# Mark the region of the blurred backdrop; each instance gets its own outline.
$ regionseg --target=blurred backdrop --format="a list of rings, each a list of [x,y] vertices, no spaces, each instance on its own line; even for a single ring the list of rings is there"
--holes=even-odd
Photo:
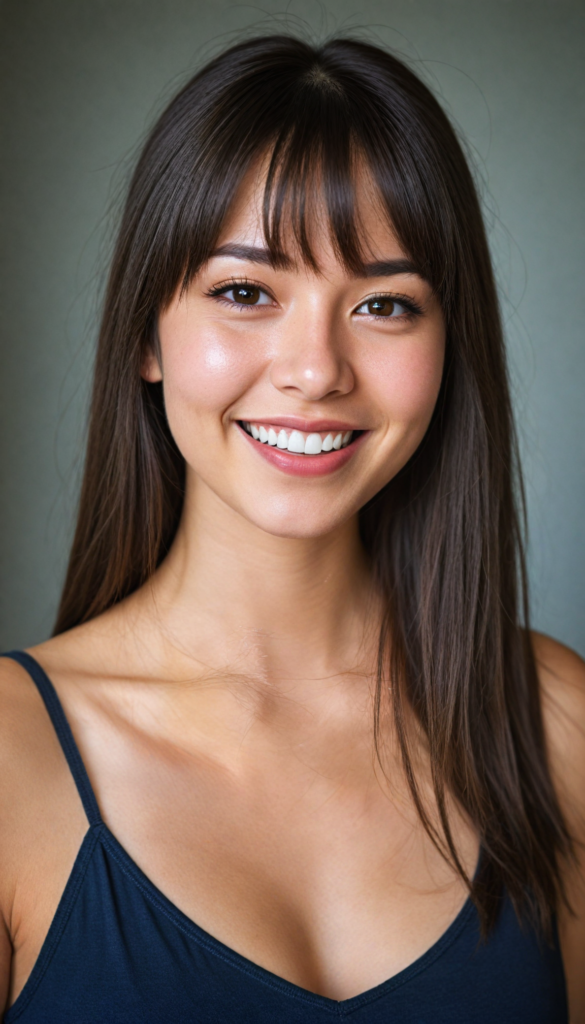
[[[86,409],[102,284],[120,199],[138,147],[154,117],[180,85],[207,59],[244,33],[295,32],[317,39],[333,32],[358,33],[401,54],[435,91],[463,136],[479,182],[501,291],[528,496],[534,625],[585,653],[585,343],[584,117],[585,5],[581,0],[290,0],[53,0],[0,0],[0,648],[31,645],[50,634],[70,542],[83,452]]]

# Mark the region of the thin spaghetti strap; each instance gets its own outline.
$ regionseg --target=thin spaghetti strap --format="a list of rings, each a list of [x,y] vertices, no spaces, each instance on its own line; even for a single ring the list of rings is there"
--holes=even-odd
[[[90,826],[99,825],[102,821],[98,805],[84,764],[61,703],[52,683],[38,662],[30,655],[23,651],[12,651],[1,655],[17,662],[26,670],[35,684],[42,698],[56,733],[74,780]]]

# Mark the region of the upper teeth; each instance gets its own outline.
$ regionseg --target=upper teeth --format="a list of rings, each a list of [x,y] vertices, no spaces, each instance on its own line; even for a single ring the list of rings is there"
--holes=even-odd
[[[297,454],[316,455],[321,453],[339,449],[348,445],[353,438],[353,431],[339,432],[306,433],[296,430],[288,430],[275,426],[258,425],[248,422],[243,422],[242,426],[256,440],[288,451]]]

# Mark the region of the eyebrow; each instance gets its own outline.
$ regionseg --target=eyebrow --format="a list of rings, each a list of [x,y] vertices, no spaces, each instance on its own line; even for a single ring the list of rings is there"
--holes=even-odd
[[[294,262],[285,253],[272,254],[268,248],[250,246],[232,243],[227,243],[215,249],[211,254],[210,258],[223,257],[229,257],[249,262],[275,267],[291,268]],[[424,276],[416,265],[411,261],[405,258],[399,258],[372,262],[363,265],[363,277],[379,277],[392,276],[400,274],[415,274],[424,278]],[[362,276],[362,274],[356,274],[353,276]]]
[[[217,248],[212,252],[210,258],[221,257],[230,257],[245,261],[266,265],[273,267],[277,266],[292,267],[293,261],[283,253],[279,253],[275,255],[267,248],[228,243]]]

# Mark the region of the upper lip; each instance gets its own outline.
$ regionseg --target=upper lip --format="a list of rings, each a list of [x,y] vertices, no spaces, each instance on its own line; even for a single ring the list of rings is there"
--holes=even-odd
[[[317,419],[311,420],[293,416],[257,417],[249,416],[237,418],[243,422],[252,423],[256,425],[275,426],[300,431],[304,433],[331,431],[354,431],[367,429],[344,421],[332,419]]]

